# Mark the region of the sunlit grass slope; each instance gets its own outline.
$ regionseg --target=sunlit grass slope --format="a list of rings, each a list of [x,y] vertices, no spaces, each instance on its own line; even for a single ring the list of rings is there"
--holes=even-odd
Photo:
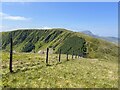
[[[49,66],[46,66],[45,61],[45,55],[42,55],[34,53],[18,53],[14,54],[13,63],[13,67],[14,73],[10,73],[9,70],[9,53],[5,52],[3,52],[2,55],[2,79],[3,83],[2,87],[22,88],[117,88],[118,82],[118,64],[116,60],[118,58],[114,58],[115,59],[113,60],[106,60],[110,58],[112,58],[113,59],[112,57],[107,57],[107,59],[97,59],[81,58],[71,59],[71,55],[69,55],[69,61],[66,61],[66,55],[62,54],[61,61],[62,62],[58,63],[58,55],[56,54],[51,54],[49,57]]]

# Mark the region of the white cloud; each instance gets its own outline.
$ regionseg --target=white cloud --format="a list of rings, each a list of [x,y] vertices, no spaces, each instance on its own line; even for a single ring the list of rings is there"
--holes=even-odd
[[[40,29],[52,29],[52,27],[43,27]]]
[[[15,21],[20,20],[18,21],[23,20],[30,20],[30,18],[28,18],[21,16],[14,16],[10,15],[0,12],[0,17],[2,17],[2,19],[11,20],[17,20]]]
[[[3,32],[7,31],[11,31],[19,29],[44,29],[42,30],[47,29],[52,29],[54,27],[23,27],[25,26],[21,27],[23,26],[19,27],[16,27],[4,26],[1,25],[0,28],[0,32],[5,31]]]
[[[0,32],[4,31],[3,32],[6,32],[6,31],[13,31],[13,30],[17,30],[17,29],[48,29],[48,28],[45,28],[45,27],[41,27],[42,28],[32,27],[30,28],[30,27],[13,27],[12,26],[10,27],[10,26],[3,26],[3,25],[0,25]],[[49,29],[51,29],[49,28]]]
[[[8,31],[12,28],[6,26],[0,25],[0,32],[4,31]]]
[[[29,20],[27,18],[19,16],[6,16],[8,17],[4,17],[4,19],[11,20]]]

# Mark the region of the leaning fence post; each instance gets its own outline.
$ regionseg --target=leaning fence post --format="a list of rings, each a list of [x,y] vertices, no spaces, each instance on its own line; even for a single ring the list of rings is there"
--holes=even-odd
[[[68,51],[67,53],[67,62],[68,60]]]
[[[59,61],[60,63],[61,53],[61,49],[59,49]]]
[[[48,56],[49,48],[47,48],[46,57],[46,63],[48,66]]]
[[[12,44],[13,46],[12,34],[12,33],[11,31],[10,38],[10,61],[9,66],[10,72],[14,72],[12,70],[12,59],[13,49]]]

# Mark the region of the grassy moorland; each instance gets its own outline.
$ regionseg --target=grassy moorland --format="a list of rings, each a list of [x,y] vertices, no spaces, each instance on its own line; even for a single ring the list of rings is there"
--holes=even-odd
[[[117,88],[118,86],[118,49],[118,45],[99,39],[91,37],[87,35],[78,32],[74,32],[64,29],[57,29],[41,30],[30,29],[28,30],[18,30],[10,32],[2,32],[2,71],[0,71],[2,74],[2,80],[0,84],[3,87],[22,88],[20,87],[27,88]],[[9,72],[9,55],[8,51],[10,50],[10,36],[11,32],[13,36],[13,48],[14,52],[13,59],[13,68],[14,72],[12,73]],[[45,54],[37,54],[40,50],[44,51],[47,47],[52,48],[55,54],[49,54],[49,64],[50,65],[46,66],[45,61]],[[87,51],[88,54],[87,54],[86,58],[76,58],[72,60],[71,55],[73,51],[73,49],[75,54],[83,53]],[[58,62],[58,52],[61,48],[62,52],[61,62]],[[69,56],[69,61],[66,61],[66,57],[65,53],[68,52]]]
[[[50,54],[49,59],[49,64],[50,65],[46,66],[45,61],[45,56],[44,54],[30,53],[15,53],[13,56],[13,68],[14,72],[12,73],[9,72],[9,53],[7,52],[2,52],[2,83],[2,87],[21,88],[117,88],[118,86],[118,66],[117,57],[107,56],[106,54],[106,59],[99,59],[81,58],[71,59],[71,55],[69,55],[69,61],[66,61],[66,55],[64,54],[62,54],[61,61],[59,64],[58,59],[58,55],[56,54]]]

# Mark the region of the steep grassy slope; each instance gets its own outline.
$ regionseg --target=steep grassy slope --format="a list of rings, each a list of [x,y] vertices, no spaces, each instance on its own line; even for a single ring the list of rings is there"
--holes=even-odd
[[[54,48],[56,53],[57,51],[58,53],[58,49],[62,48],[62,53],[65,53],[69,51],[70,55],[71,54],[73,50],[77,52],[74,52],[77,54],[78,51],[77,50],[82,48],[84,44],[85,40],[82,38],[72,35],[73,33],[73,32],[62,29],[53,29],[51,30],[20,30],[14,31],[12,32],[13,38],[13,43],[14,49],[15,51],[24,52],[30,52],[35,49],[36,53],[37,52],[41,49],[46,49],[47,47]],[[3,39],[2,48],[8,50],[9,50],[9,45],[10,41],[9,41],[10,36],[10,32],[4,32],[2,38],[3,36],[2,41]],[[82,50],[81,51],[82,53]]]
[[[118,55],[118,46],[117,46],[113,44],[100,39],[97,39],[81,33],[69,31],[65,29],[52,29],[40,30],[30,29],[28,30],[20,30],[12,31],[13,39],[13,46],[15,51],[22,52],[32,52],[30,51],[35,50],[35,52],[38,52],[40,50],[44,50],[48,47],[53,48],[56,53],[58,53],[59,49],[62,49],[62,53],[66,53],[67,52],[72,55],[73,49],[75,54],[79,54],[81,52],[86,52],[86,48],[88,53],[88,57],[95,58],[106,58],[102,55],[104,54],[105,56],[108,55],[108,56],[111,55],[115,57],[119,56]],[[2,32],[2,46],[3,50],[9,50],[10,36],[10,32]]]

